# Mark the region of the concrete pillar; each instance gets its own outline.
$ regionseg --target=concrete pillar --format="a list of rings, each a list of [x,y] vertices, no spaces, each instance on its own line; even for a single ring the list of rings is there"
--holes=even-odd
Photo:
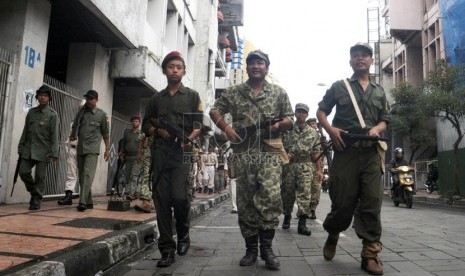
[[[97,43],[74,43],[70,45],[68,61],[67,76],[66,82],[71,86],[83,90],[83,94],[90,89],[96,90],[99,94],[99,98],[98,107],[107,113],[111,128],[111,121],[113,97],[114,82],[109,73],[110,52]],[[101,151],[97,167],[97,170],[92,187],[92,191],[94,195],[101,195],[106,193],[107,185],[108,163],[104,161],[103,155],[105,148],[102,139]]]
[[[12,203],[29,202],[30,196],[22,182],[19,178],[13,195],[10,197],[15,167],[18,156],[17,151],[18,143],[24,126],[25,118],[29,108],[37,105],[35,99],[30,97],[42,85],[43,80],[48,34],[51,9],[51,3],[47,0],[5,0],[0,2],[0,46],[10,52],[16,54],[16,62],[13,73],[13,80],[8,100],[8,114],[5,119],[6,131],[4,149],[1,153],[0,194],[0,203]]]

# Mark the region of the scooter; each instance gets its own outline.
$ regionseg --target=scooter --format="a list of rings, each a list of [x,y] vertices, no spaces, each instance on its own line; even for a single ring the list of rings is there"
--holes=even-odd
[[[323,173],[322,188],[323,192],[326,193],[328,192],[329,186],[329,173],[327,169],[325,169]]]
[[[414,179],[414,168],[409,166],[401,166],[394,169],[397,171],[399,178],[399,184],[397,196],[396,197],[393,193],[392,198],[393,202],[396,207],[401,203],[406,204],[408,208],[412,208],[413,202],[413,190],[415,182]]]
[[[429,169],[427,177],[426,183],[424,184],[426,188],[426,192],[430,195],[433,191],[438,190],[438,185],[437,181],[439,176],[438,173],[438,169],[436,165],[432,164],[430,166],[429,164]]]

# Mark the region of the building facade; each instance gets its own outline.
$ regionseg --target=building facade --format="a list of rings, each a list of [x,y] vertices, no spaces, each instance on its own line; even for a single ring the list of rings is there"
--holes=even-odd
[[[402,82],[407,82],[420,88],[430,72],[435,69],[436,62],[440,59],[444,59],[453,66],[465,63],[465,36],[463,32],[463,27],[465,23],[465,0],[385,0],[382,14],[392,36],[392,54],[381,60],[381,70],[388,78],[391,73],[393,87]],[[452,173],[453,169],[453,144],[457,137],[455,130],[449,123],[436,120],[436,124],[428,124],[433,135],[437,136],[437,149],[426,151],[419,159],[427,160],[433,157],[438,160],[440,170],[442,191],[450,190],[453,183]],[[461,141],[460,146],[461,163],[465,165],[465,141]],[[465,189],[465,175],[461,175],[462,189]]]
[[[184,84],[198,91],[205,107],[213,106],[215,91],[215,76],[219,62],[226,64],[226,55],[222,55],[218,45],[218,36],[227,29],[232,32],[242,25],[243,11],[243,0],[63,0],[5,0],[0,2],[0,85],[1,100],[0,167],[0,203],[13,203],[28,202],[30,198],[19,178],[12,196],[13,178],[17,156],[17,147],[28,109],[36,105],[32,97],[39,86],[46,84],[52,89],[52,106],[60,115],[60,158],[58,162],[50,166],[47,175],[45,196],[55,196],[63,193],[66,173],[66,160],[65,143],[69,133],[71,122],[78,110],[78,104],[87,90],[93,89],[99,92],[98,106],[108,114],[111,127],[111,158],[107,164],[103,159],[103,145],[92,190],[97,195],[106,194],[110,187],[116,169],[117,145],[125,128],[129,127],[129,118],[134,115],[143,115],[146,105],[151,97],[166,86],[166,80],[161,68],[161,61],[166,54],[174,50],[180,51],[186,60],[187,72],[183,80]],[[219,19],[219,9],[225,9],[222,23]],[[222,28],[221,24],[226,21],[229,26]],[[237,32],[229,36],[237,40]]]

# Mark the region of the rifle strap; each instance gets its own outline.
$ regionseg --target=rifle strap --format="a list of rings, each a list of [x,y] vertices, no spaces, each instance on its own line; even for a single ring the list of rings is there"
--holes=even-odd
[[[357,117],[362,128],[362,129],[366,129],[366,125],[361,113],[360,109],[355,99],[355,97],[352,89],[347,79],[344,79],[343,81],[349,94],[351,100],[355,110]]]

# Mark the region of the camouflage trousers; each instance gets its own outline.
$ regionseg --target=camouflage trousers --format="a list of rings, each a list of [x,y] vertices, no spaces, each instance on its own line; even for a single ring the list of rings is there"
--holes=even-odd
[[[237,191],[238,219],[241,233],[244,238],[250,237],[258,234],[260,230],[267,230],[274,229],[278,226],[279,222],[278,218],[282,211],[282,203],[280,191],[280,182],[282,169],[282,165],[278,155],[267,153],[245,153],[243,154],[235,154],[234,159],[236,163],[237,173]]]
[[[315,176],[312,181],[311,190],[311,202],[310,206],[311,210],[315,211],[318,205],[320,200],[321,190],[322,181],[318,181]],[[315,171],[314,170],[314,175],[316,175]]]
[[[281,193],[283,204],[283,214],[287,215],[291,215],[293,210],[294,202],[297,201],[298,210],[297,215],[298,217],[302,216],[309,217],[311,208],[310,209],[311,199],[311,189],[313,178],[314,164],[310,162],[297,162],[295,163],[290,163],[283,167],[283,176],[282,180]]]
[[[151,156],[151,145],[148,146],[148,147],[143,150],[141,164],[141,169],[143,170],[142,174],[141,189],[139,197],[140,200],[144,200],[149,201],[152,199],[152,192],[150,189],[151,182],[150,179]]]

